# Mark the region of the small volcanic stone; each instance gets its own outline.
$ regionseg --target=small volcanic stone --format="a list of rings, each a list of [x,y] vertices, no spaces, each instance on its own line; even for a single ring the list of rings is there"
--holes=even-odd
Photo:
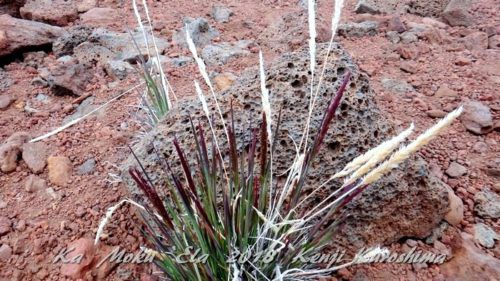
[[[35,175],[29,175],[27,179],[25,185],[25,189],[26,191],[31,193],[46,189],[47,185],[45,180]]]
[[[446,112],[445,112],[441,110],[430,110],[426,112],[429,117],[434,118],[441,118],[446,116]]]
[[[415,73],[418,71],[417,66],[417,64],[413,61],[403,61],[400,65],[400,69],[406,72],[414,74]]]
[[[85,238],[81,238],[73,242],[68,245],[68,249],[74,249],[66,257],[70,259],[78,255],[82,255],[82,259],[80,263],[66,263],[62,265],[60,270],[62,275],[70,277],[76,279],[82,278],[85,274],[88,267],[92,261],[94,257],[95,253],[94,242],[90,239]]]
[[[15,228],[16,230],[21,232],[25,230],[26,228],[26,221],[24,220],[19,220],[16,225]]]
[[[83,164],[78,167],[78,174],[80,175],[89,174],[93,172],[95,168],[96,162],[94,158],[89,158],[91,159],[86,160]]]
[[[475,134],[481,135],[482,134],[487,134],[493,130],[493,120],[492,115],[488,106],[480,102],[476,101],[468,101],[464,106],[464,112],[460,118],[463,124],[467,130]]]
[[[463,220],[464,216],[464,206],[462,201],[461,198],[456,195],[451,188],[448,188],[448,196],[450,204],[449,205],[449,211],[445,216],[445,220],[451,224],[453,225],[457,225]]]
[[[67,157],[61,156],[49,156],[48,161],[47,159],[48,165],[48,171],[49,179],[52,183],[60,186],[65,187],[71,178],[72,174],[72,170],[73,170],[71,161]]]
[[[220,91],[224,91],[228,89],[234,82],[236,80],[236,76],[234,74],[230,73],[222,73],[224,74],[217,75],[214,79],[216,86]]]
[[[230,17],[233,13],[230,9],[223,6],[217,5],[213,7],[212,12],[212,16],[217,22],[224,23],[228,22]]]
[[[451,162],[448,168],[445,173],[452,178],[456,178],[465,175],[467,172],[467,168],[455,162]]]
[[[455,97],[458,95],[455,91],[451,89],[446,85],[442,85],[437,91],[436,90],[435,97]]]
[[[0,110],[3,110],[9,107],[10,105],[14,100],[11,96],[5,95],[0,95]]]
[[[0,236],[4,235],[10,232],[11,231],[11,227],[12,223],[7,217],[0,217]]]
[[[22,148],[23,152],[22,153],[22,157],[24,161],[27,165],[34,173],[38,173],[42,172],[46,165],[47,155],[47,148],[45,144],[41,142],[34,143],[25,143]]]
[[[479,216],[486,218],[491,218],[495,219],[500,217],[500,195],[490,190],[486,189],[475,194],[474,199],[475,206],[474,209]]]
[[[474,225],[474,237],[478,242],[478,243],[487,248],[493,248],[495,244],[495,240],[497,240],[498,236],[496,232],[488,226],[482,223],[477,223],[479,224]]]
[[[0,248],[0,261],[2,262],[6,262],[11,258],[12,254],[12,250],[10,246],[6,244],[3,244]]]

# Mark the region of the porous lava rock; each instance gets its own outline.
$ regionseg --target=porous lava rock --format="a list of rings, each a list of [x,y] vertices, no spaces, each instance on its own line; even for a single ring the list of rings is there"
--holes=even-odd
[[[408,13],[414,14],[426,17],[436,17],[440,16],[448,4],[449,0],[424,0],[426,1],[418,0],[411,0],[408,4]]]
[[[91,34],[93,30],[91,27],[83,26],[76,26],[69,29],[68,32],[56,39],[53,44],[53,51],[55,56],[60,57],[66,55],[73,55],[73,49],[83,42],[87,41]]]
[[[345,207],[335,240],[343,245],[359,247],[381,243],[391,243],[403,237],[426,237],[443,218],[449,208],[448,195],[444,184],[429,173],[426,162],[417,156],[413,157],[362,193],[356,200]],[[304,192],[308,193],[344,167],[351,160],[400,131],[395,129],[375,104],[374,95],[366,75],[362,74],[349,55],[338,45],[334,44],[332,57],[334,64],[327,66],[311,121],[310,143],[322,119],[324,110],[338,88],[343,76],[349,71],[353,74],[342,102],[326,136],[324,145],[312,166]],[[277,176],[277,181],[281,181],[295,154],[294,141],[299,143],[308,113],[310,79],[309,70],[309,52],[305,49],[299,52],[285,54],[266,68],[266,85],[271,94],[273,120],[277,120],[279,109],[282,105],[282,120],[275,153],[274,171]],[[134,149],[153,182],[160,183],[167,178],[158,155],[163,153],[181,177],[179,161],[172,144],[173,136],[177,137],[194,169],[196,162],[193,137],[189,120],[190,116],[208,132],[209,128],[200,103],[195,97],[179,101],[173,110],[158,124],[157,128],[144,138]],[[235,83],[229,89],[217,94],[224,118],[230,118],[230,103],[234,109],[235,132],[239,150],[247,149],[251,138],[250,128],[260,126],[261,106],[258,68],[251,68],[244,71]],[[333,181],[308,203],[310,207],[315,205],[341,185],[341,181]],[[221,147],[227,147],[220,119],[214,115],[216,133]],[[141,194],[125,171],[124,177],[133,195]],[[317,58],[323,58],[326,46],[320,43]],[[131,156],[125,164],[125,168],[137,164]],[[213,112],[217,112],[211,99],[207,101]],[[322,59],[318,59],[318,68],[322,67]]]

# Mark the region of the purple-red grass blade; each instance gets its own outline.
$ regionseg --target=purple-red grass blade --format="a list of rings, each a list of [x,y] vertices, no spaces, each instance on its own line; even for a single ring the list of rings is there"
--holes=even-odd
[[[351,77],[351,73],[347,72],[343,79],[342,83],[337,91],[336,95],[332,99],[326,111],[319,130],[315,140],[313,149],[312,150],[312,156],[310,160],[314,157],[319,150],[322,144],[331,122],[340,103],[347,85]]]

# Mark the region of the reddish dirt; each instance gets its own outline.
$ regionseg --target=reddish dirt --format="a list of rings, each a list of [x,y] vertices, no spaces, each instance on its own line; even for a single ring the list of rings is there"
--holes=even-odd
[[[50,149],[51,154],[68,156],[75,168],[92,156],[97,161],[93,174],[80,176],[75,172],[68,187],[59,187],[50,184],[59,198],[53,199],[44,190],[31,194],[24,189],[26,178],[32,173],[21,160],[16,171],[8,174],[0,174],[0,200],[4,207],[0,209],[0,216],[9,218],[15,227],[25,223],[26,227],[20,227],[1,237],[1,242],[11,245],[14,251],[10,264],[0,263],[0,280],[66,280],[60,273],[60,264],[52,264],[53,257],[70,242],[84,237],[93,239],[98,225],[108,207],[127,196],[125,187],[120,183],[111,183],[109,174],[118,173],[117,167],[129,153],[127,145],[133,143],[141,129],[134,121],[134,106],[138,101],[137,92],[132,92],[107,107],[104,111],[43,141]],[[357,38],[337,37],[362,69],[368,73],[379,105],[396,124],[406,126],[413,121],[420,131],[436,122],[425,113],[432,109],[449,111],[468,99],[478,100],[488,105],[497,121],[500,107],[498,89],[500,75],[498,50],[451,50],[451,43],[433,44],[422,40],[409,47],[421,53],[413,61],[417,70],[413,75],[400,70],[401,61],[395,47],[382,32],[376,35]],[[441,176],[465,202],[465,217],[458,228],[471,233],[471,224],[482,221],[499,230],[498,221],[480,219],[473,214],[473,195],[486,186],[493,186],[496,180],[484,172],[485,166],[499,156],[499,131],[479,136],[468,133],[460,122],[456,122],[448,131],[420,152],[438,171],[445,171],[452,160],[468,167],[468,174],[458,179],[450,179],[445,175]],[[229,23],[216,23],[209,15],[213,5],[206,0],[195,4],[187,1],[155,1],[149,6],[155,23],[156,35],[171,40],[172,33],[180,28],[184,16],[206,18],[222,35],[215,40],[222,42],[258,38],[263,29],[285,13],[303,10],[293,1],[266,1],[258,3],[251,1],[231,1],[223,4],[235,11]],[[47,89],[31,85],[31,80],[38,76],[37,70],[19,61],[4,66],[13,83],[5,93],[18,99],[8,109],[0,113],[0,142],[16,132],[25,131],[36,137],[60,125],[64,117],[72,112],[67,107],[76,97],[54,96]],[[120,245],[134,251],[144,242],[135,223],[138,219],[130,207],[123,207],[114,216],[101,243],[111,246]],[[357,267],[382,280],[442,280],[438,265],[420,269],[407,265],[384,265]],[[495,14],[499,4],[489,0],[483,0],[476,3],[472,12],[478,24],[468,28],[448,27],[448,35],[453,39],[477,30],[484,30],[488,27],[498,28],[500,24]],[[97,73],[91,87],[86,91],[94,96],[94,104],[101,104],[135,84],[139,80],[131,75],[123,82],[115,83],[103,73]],[[192,63],[185,67],[168,70],[169,78],[178,97],[193,95],[192,81],[197,70]],[[105,280],[153,280],[152,266],[120,265],[107,276]],[[385,77],[407,81],[417,89],[415,94],[397,95],[386,91],[380,82]],[[116,8],[125,17],[118,30],[137,26],[129,3],[122,6],[115,3],[122,1],[100,1],[99,6]],[[237,75],[241,70],[256,64],[256,55],[251,55],[209,70],[220,72],[228,71]],[[52,101],[48,104],[34,104],[40,113],[31,114],[22,110],[26,101],[32,101],[38,93],[45,93]],[[319,8],[321,24],[329,26],[333,1],[321,1]],[[441,85],[447,85],[459,94],[453,99],[442,99],[433,95]],[[356,1],[348,1],[341,22],[354,21],[361,17],[351,12]],[[337,279],[352,279],[357,269],[352,268],[339,272]],[[175,46],[167,51],[167,56],[189,55],[188,51]],[[487,143],[487,154],[479,154],[472,149],[477,142]],[[403,22],[422,22],[420,17],[405,14],[400,16]],[[465,57],[471,60],[470,65],[458,66],[454,61]],[[263,49],[267,62],[276,57],[277,53]],[[39,175],[48,181],[47,168]],[[49,53],[48,61],[56,59]],[[403,247],[396,242],[394,248]],[[382,16],[372,16],[378,21]]]

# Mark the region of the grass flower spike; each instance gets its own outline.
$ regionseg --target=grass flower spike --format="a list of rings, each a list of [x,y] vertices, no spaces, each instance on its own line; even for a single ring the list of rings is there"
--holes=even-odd
[[[451,112],[444,118],[437,123],[415,139],[415,140],[408,145],[402,148],[391,156],[390,159],[383,163],[379,166],[366,175],[362,182],[363,184],[367,185],[376,181],[382,177],[385,174],[392,169],[397,167],[401,162],[410,157],[410,155],[414,153],[423,146],[427,144],[447,127],[457,118],[459,117],[463,110],[463,107],[459,107],[459,108]]]

